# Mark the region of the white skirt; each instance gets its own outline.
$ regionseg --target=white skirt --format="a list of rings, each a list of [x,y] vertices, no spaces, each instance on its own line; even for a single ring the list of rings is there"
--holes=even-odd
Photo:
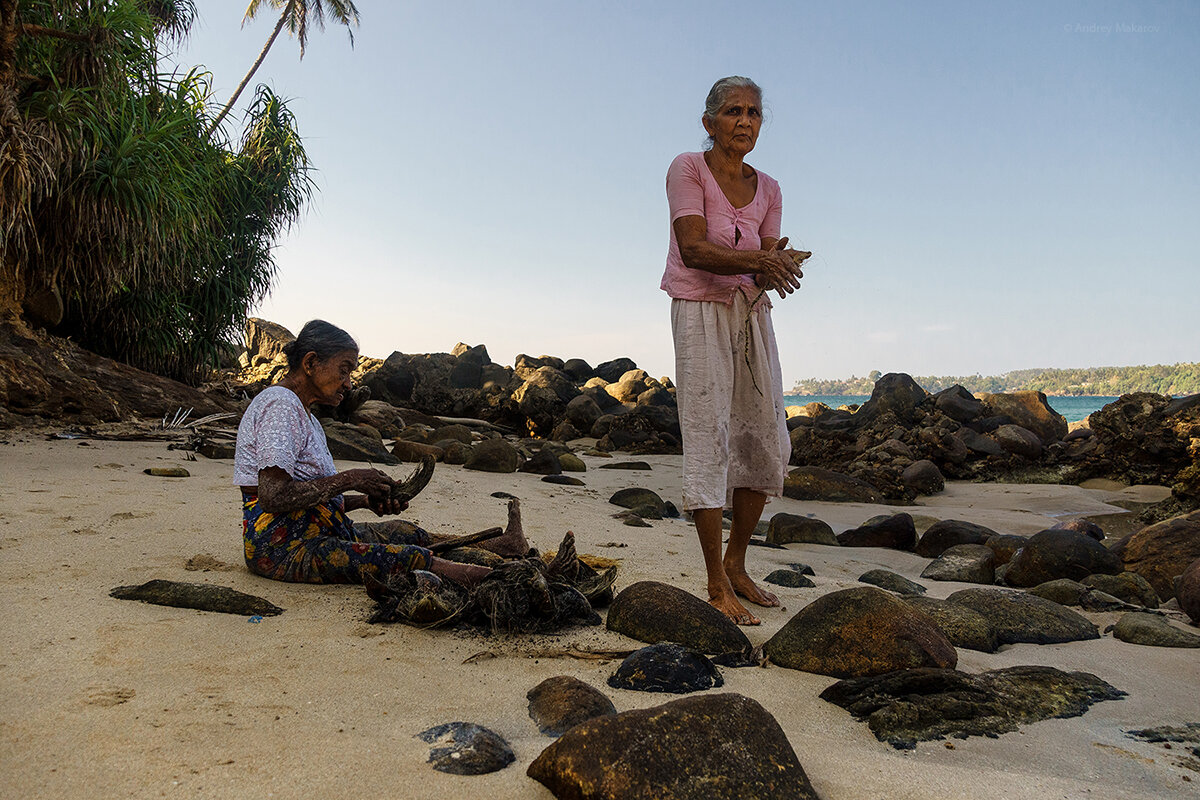
[[[781,496],[791,450],[784,408],[781,371],[769,307],[764,303],[747,319],[750,301],[739,291],[732,305],[716,302],[673,299],[671,311],[676,360],[676,395],[683,438],[684,461],[683,502],[685,510],[730,507],[734,489],[747,488],[772,497]]]

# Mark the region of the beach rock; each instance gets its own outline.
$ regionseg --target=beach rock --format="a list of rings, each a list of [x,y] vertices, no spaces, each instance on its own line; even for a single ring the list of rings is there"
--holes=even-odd
[[[1152,524],[1114,545],[1113,550],[1122,560],[1126,570],[1139,574],[1151,584],[1160,599],[1168,599],[1175,596],[1174,578],[1182,574],[1194,560],[1200,557],[1200,510]]]
[[[1017,551],[1027,543],[1027,537],[1011,534],[995,534],[987,539],[985,543],[993,552],[995,556],[997,567],[1008,564]]]
[[[950,418],[960,423],[968,422],[983,414],[983,404],[961,385],[957,384],[934,395],[936,408]]]
[[[262,598],[219,585],[187,583],[160,579],[154,579],[138,585],[116,587],[110,591],[110,596],[119,599],[133,600],[156,605],[250,616],[274,616],[282,613],[283,609]]]
[[[1200,450],[1193,443],[1200,433],[1200,395],[1173,399],[1169,396],[1147,393],[1130,393],[1091,415],[1089,423],[1098,446],[1091,461],[1085,464],[1078,475],[1069,476],[1072,481],[1099,476],[1117,479],[1130,484],[1154,484],[1172,486],[1178,499],[1189,497],[1194,501],[1200,493]],[[1156,584],[1160,596],[1165,596]]]
[[[1043,450],[1043,444],[1038,435],[1027,429],[1017,425],[1007,424],[998,427],[991,435],[1004,451],[1032,461],[1040,458]]]
[[[455,440],[441,440],[435,444],[435,448],[440,448],[442,452],[441,462],[450,465],[464,465],[472,452],[472,447]]]
[[[952,546],[963,544],[986,544],[989,538],[997,535],[995,531],[980,525],[964,521],[951,519],[938,521],[928,528],[917,543],[914,549],[917,555],[927,558],[935,558]]]
[[[663,499],[656,493],[651,490],[637,487],[619,490],[611,496],[609,502],[623,508],[638,509],[644,505],[654,509],[656,515],[651,518],[661,519],[666,509]]]
[[[559,475],[562,471],[558,456],[544,447],[533,455],[519,467],[519,472],[542,475]]]
[[[860,547],[877,547],[904,550],[912,550],[916,542],[915,524],[910,514],[900,513],[885,518],[877,522],[869,522],[857,528],[843,532],[836,537],[841,546]]]
[[[952,435],[959,441],[972,453],[982,456],[1003,456],[1006,451],[995,439],[969,428],[963,427]]]
[[[651,465],[644,461],[620,461],[607,464],[601,465],[599,469],[621,470],[644,471],[648,471],[652,469]]]
[[[500,770],[515,760],[515,755],[506,741],[497,734],[486,728],[472,723],[462,722],[453,722],[430,728],[417,734],[417,738],[433,745],[428,761],[436,771],[459,775],[478,775],[491,773]]]
[[[630,359],[622,357],[614,360],[603,362],[596,366],[594,371],[594,375],[608,383],[619,381],[622,376],[629,371],[638,369],[636,363]]]
[[[248,317],[243,328],[245,345],[251,366],[257,366],[271,362],[283,354],[283,348],[297,338],[282,325],[260,318]]]
[[[464,425],[458,424],[442,425],[435,429],[428,435],[427,440],[431,442],[436,442],[444,440],[453,440],[468,445],[473,444],[473,438],[470,429]]]
[[[946,598],[949,602],[963,605],[980,613],[994,626],[999,644],[1031,643],[1036,644],[1051,644],[1100,638],[1096,626],[1077,613],[1057,603],[1020,591],[992,588],[973,588],[957,591]]]
[[[878,489],[862,480],[840,473],[818,467],[801,466],[790,471],[785,479],[784,496],[795,500],[815,500],[835,502],[880,503],[884,500]]]
[[[350,421],[355,424],[367,424],[379,431],[383,438],[395,439],[406,426],[402,410],[389,403],[378,400],[366,400],[352,414]]]
[[[575,677],[563,675],[545,679],[527,693],[529,717],[536,723],[543,734],[557,737],[576,725],[593,718],[617,714],[611,700],[598,690]]]
[[[660,386],[653,386],[637,395],[634,402],[639,406],[657,406],[674,407],[677,405],[675,395],[668,390]]]
[[[883,569],[872,569],[859,576],[858,581],[876,586],[903,595],[921,595],[927,591],[926,587],[889,570]]]
[[[837,591],[823,596],[802,609],[764,644],[764,654],[780,666],[836,677],[858,677],[923,666],[953,667],[958,661],[955,649],[934,622],[886,592],[874,587],[862,587]]]
[[[982,614],[965,606],[944,600],[909,594],[901,599],[909,605],[932,619],[956,648],[963,648],[990,653],[995,652],[999,645],[995,628]]]
[[[664,692],[682,694],[723,686],[724,681],[717,667],[702,653],[672,642],[664,642],[640,649],[625,658],[614,674],[607,680],[609,687],[649,692]]]
[[[560,466],[563,472],[585,472],[587,469],[585,462],[573,453],[563,453],[558,456]]]
[[[765,582],[789,588],[810,588],[816,585],[805,575],[800,572],[793,569],[779,569],[771,572],[764,577]]]
[[[876,738],[898,749],[914,749],[916,742],[948,737],[961,738],[977,735],[992,737],[1017,730],[1020,725],[1052,718],[1068,718],[1082,715],[1093,703],[1119,699],[1127,695],[1094,675],[1083,672],[1066,672],[1045,666],[1016,666],[973,675],[951,669],[914,669],[883,676],[839,681],[823,691],[819,697],[846,709],[858,719],[865,720]]]
[[[520,456],[515,446],[500,437],[482,441],[474,445],[464,465],[465,469],[497,473],[512,473],[516,472],[520,463]]]
[[[744,633],[727,617],[708,603],[679,588],[652,581],[642,581],[631,585],[620,592],[613,601],[608,612],[607,629],[646,643],[675,642],[707,654],[721,654],[749,650],[750,644]]]
[[[1105,538],[1105,534],[1102,528],[1094,522],[1084,519],[1074,519],[1061,521],[1051,526],[1050,530],[1071,530],[1088,536],[1098,541],[1103,541]]]
[[[923,459],[911,464],[902,471],[901,476],[902,483],[918,495],[930,495],[942,491],[945,487],[945,479],[938,467],[931,460]]]
[[[555,797],[579,800],[628,800],[635,797],[667,800],[817,800],[817,796],[778,722],[757,702],[740,695],[727,693],[684,698],[660,706],[591,719],[573,728],[543,751],[531,764],[526,774],[546,786]]]
[[[1158,647],[1181,648],[1200,648],[1200,636],[1174,627],[1163,616],[1141,612],[1131,612],[1123,615],[1112,629],[1114,638],[1130,643]]]
[[[839,543],[831,527],[821,520],[780,511],[771,517],[765,541],[774,544],[806,543],[837,546]]]
[[[400,460],[386,449],[378,433],[370,434],[361,426],[326,419],[321,421],[330,453],[335,459],[353,461],[362,461],[395,466]]]
[[[546,436],[553,430],[558,420],[564,417],[567,404],[574,398],[579,395],[579,391],[562,371],[551,366],[542,366],[530,373],[524,382],[513,391],[512,398],[521,412],[528,418],[530,429],[535,434]]]
[[[1152,609],[1158,608],[1160,601],[1152,586],[1142,576],[1129,572],[1123,572],[1116,575],[1096,574],[1085,577],[1081,583],[1086,586],[1115,597],[1125,602]]]
[[[584,486],[585,482],[578,478],[571,476],[560,474],[552,474],[541,477],[542,482],[558,485],[577,486]]]
[[[955,581],[990,585],[994,583],[995,558],[992,550],[985,545],[979,544],[961,544],[950,547],[922,571],[921,577],[941,581]]]
[[[1065,606],[1078,607],[1082,605],[1083,597],[1090,591],[1088,587],[1077,581],[1066,578],[1061,578],[1045,582],[1029,589],[1029,593]]]
[[[1196,559],[1184,572],[1180,579],[1177,594],[1178,605],[1192,619],[1193,623],[1200,624],[1200,559]]]
[[[1078,580],[1095,573],[1116,574],[1122,571],[1121,560],[1105,547],[1087,535],[1067,530],[1044,530],[1030,537],[1022,548],[1015,553],[1009,563],[1009,568],[1005,575],[1005,580],[1008,585],[1016,587],[1031,587],[1047,581],[1065,577]]]
[[[579,358],[571,358],[564,362],[562,367],[563,371],[569,375],[574,382],[581,384],[585,382],[594,375],[594,370],[587,361]]]
[[[578,430],[589,432],[603,413],[598,403],[590,395],[582,394],[568,401],[565,412],[566,419],[574,425]]]
[[[870,399],[855,412],[856,424],[860,425],[872,421],[883,414],[890,413],[898,420],[905,423],[910,423],[914,421],[917,408],[929,395],[912,377],[904,373],[887,373],[876,381]]]
[[[427,456],[431,456],[436,460],[443,460],[445,452],[442,448],[435,445],[422,443],[405,439],[399,438],[394,441],[391,452],[400,462],[411,463],[420,462]]]
[[[1006,417],[1017,425],[1034,433],[1044,445],[1063,439],[1067,435],[1068,427],[1065,418],[1050,408],[1045,393],[1034,391],[1016,391],[1018,392],[992,394],[984,393],[979,395],[985,414]]]
[[[232,443],[212,441],[205,441],[196,449],[198,453],[208,459],[231,459],[235,458],[236,452],[236,446]]]

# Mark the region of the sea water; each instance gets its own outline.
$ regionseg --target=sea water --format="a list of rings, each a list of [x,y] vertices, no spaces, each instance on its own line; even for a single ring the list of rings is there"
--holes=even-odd
[[[1116,396],[1049,396],[1047,400],[1052,409],[1063,416],[1068,423],[1081,420],[1108,404],[1118,400]],[[837,408],[843,405],[866,403],[870,395],[785,395],[785,405],[797,405],[801,406],[814,402],[823,403],[831,408]]]

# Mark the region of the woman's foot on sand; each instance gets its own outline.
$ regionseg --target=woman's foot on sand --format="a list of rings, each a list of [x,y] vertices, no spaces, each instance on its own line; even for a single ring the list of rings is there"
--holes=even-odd
[[[752,626],[761,624],[761,620],[748,611],[738,600],[731,587],[725,587],[714,592],[710,586],[710,594],[709,603],[736,624],[744,626]]]
[[[512,497],[508,504],[508,523],[504,533],[500,536],[481,544],[482,547],[496,554],[506,558],[517,558],[525,556],[530,551],[530,546],[524,535],[523,530],[518,499]]]
[[[760,588],[750,577],[746,572],[731,573],[726,569],[727,575],[736,594],[758,605],[766,607],[777,607],[781,605],[777,596]]]

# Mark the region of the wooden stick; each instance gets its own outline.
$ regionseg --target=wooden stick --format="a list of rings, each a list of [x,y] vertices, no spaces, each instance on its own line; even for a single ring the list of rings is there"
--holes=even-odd
[[[437,554],[461,547],[472,545],[495,538],[503,534],[503,528],[496,526],[476,533],[463,536],[434,544],[428,548],[431,552]]]

